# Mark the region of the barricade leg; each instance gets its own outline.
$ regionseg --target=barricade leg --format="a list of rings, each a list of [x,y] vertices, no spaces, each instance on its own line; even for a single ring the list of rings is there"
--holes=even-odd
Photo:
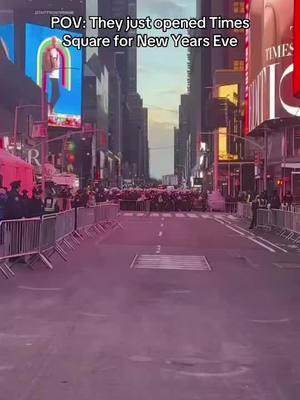
[[[5,264],[0,264],[0,272],[4,275],[6,279],[9,279],[10,277],[6,270],[5,270],[3,266]]]
[[[53,266],[50,261],[44,254],[40,253],[39,255],[43,263],[51,270],[53,270]]]

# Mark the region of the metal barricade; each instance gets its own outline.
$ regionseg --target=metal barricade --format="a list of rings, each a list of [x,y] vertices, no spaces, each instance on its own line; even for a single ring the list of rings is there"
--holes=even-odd
[[[272,224],[272,211],[268,209],[263,209],[261,208],[257,210],[257,228],[261,228],[271,230]]]
[[[135,200],[120,200],[120,210],[125,211],[137,211],[137,201]]]
[[[252,213],[251,204],[249,203],[243,203],[239,202],[237,205],[237,216],[241,218],[251,219],[252,217]]]
[[[39,253],[40,235],[41,220],[37,217],[32,219],[28,219],[4,221],[0,222],[0,270],[7,278],[9,277],[8,273],[15,275],[6,261],[14,258],[37,254]]]

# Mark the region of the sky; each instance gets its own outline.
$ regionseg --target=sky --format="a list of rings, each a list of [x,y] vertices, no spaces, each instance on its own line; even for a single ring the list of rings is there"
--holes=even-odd
[[[150,158],[150,173],[152,177],[160,179],[162,175],[174,173],[174,127],[178,125],[178,109],[180,102],[180,95],[186,93],[187,89],[187,49],[181,48],[175,48],[171,45],[167,48],[138,48],[138,90],[144,101],[144,106],[149,108],[149,136]],[[153,19],[158,18],[190,18],[195,16],[196,0],[138,0],[138,18],[144,18],[149,16]],[[162,31],[142,31],[151,35],[163,36]],[[186,35],[186,31],[182,32],[176,30],[176,33],[182,33]],[[170,30],[167,34],[174,33]],[[156,151],[155,148],[162,148]]]

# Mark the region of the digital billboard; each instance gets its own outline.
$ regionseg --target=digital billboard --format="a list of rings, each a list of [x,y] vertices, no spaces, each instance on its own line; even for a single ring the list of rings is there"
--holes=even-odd
[[[246,93],[246,128],[248,133],[261,125],[265,122],[271,120],[300,117],[300,100],[295,97],[293,89],[294,65],[294,39],[293,35],[294,13],[294,0],[270,0],[266,1],[262,0],[247,0],[246,7],[248,10],[251,22],[251,26],[246,38],[246,80],[248,83]]]
[[[294,6],[295,7],[294,14],[294,94],[295,96],[300,98],[300,4],[299,0],[293,0],[295,1]]]
[[[15,61],[15,29],[14,24],[0,24],[0,44],[2,52],[2,55],[4,51],[4,56],[12,62],[14,63]]]
[[[70,34],[70,31],[49,28],[44,26],[33,24],[26,24],[25,69],[26,75],[39,85],[47,93],[48,103],[48,125],[53,127],[74,128],[80,128],[82,120],[82,98],[83,56],[82,51],[72,47],[68,48],[62,45],[62,39],[65,34]],[[76,32],[76,36],[81,35]]]

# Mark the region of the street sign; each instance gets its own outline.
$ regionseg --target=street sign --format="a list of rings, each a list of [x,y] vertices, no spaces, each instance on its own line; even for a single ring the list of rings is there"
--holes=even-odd
[[[34,138],[45,138],[46,136],[46,127],[44,122],[35,122],[32,127],[31,137]]]

